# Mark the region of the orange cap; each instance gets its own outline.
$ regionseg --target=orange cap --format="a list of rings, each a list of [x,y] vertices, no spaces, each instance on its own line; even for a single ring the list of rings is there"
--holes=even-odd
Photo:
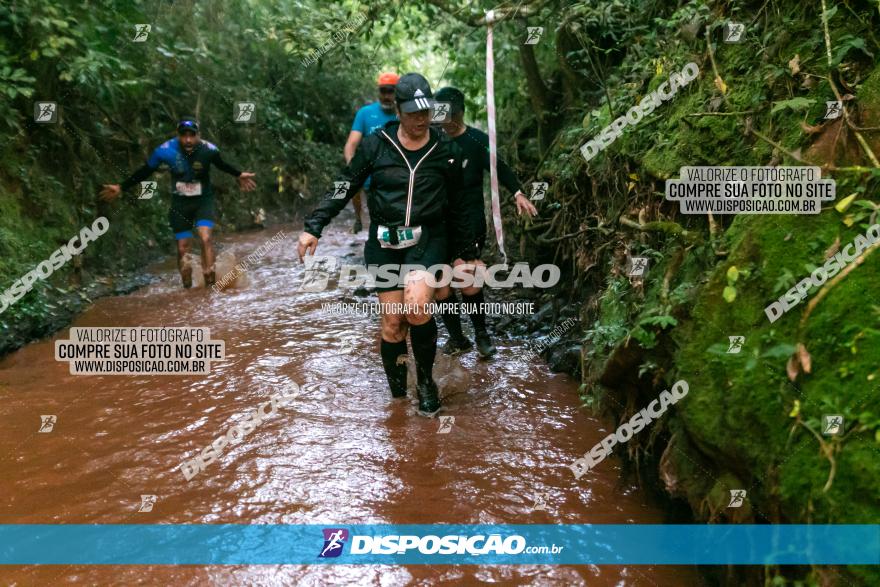
[[[379,75],[377,82],[378,86],[390,85],[394,86],[398,83],[399,77],[397,74],[389,72],[384,72]]]

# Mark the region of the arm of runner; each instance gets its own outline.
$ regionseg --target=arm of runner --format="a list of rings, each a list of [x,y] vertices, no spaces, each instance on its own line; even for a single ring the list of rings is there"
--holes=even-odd
[[[100,192],[100,197],[105,201],[113,201],[119,196],[121,192],[129,189],[135,185],[149,178],[158,168],[159,162],[154,160],[155,153],[149,161],[139,168],[129,177],[120,184],[104,184]]]
[[[256,182],[251,178],[255,177],[255,173],[241,171],[223,159],[219,150],[213,150],[214,155],[212,163],[220,170],[236,177],[241,191],[253,191],[256,187]]]
[[[100,192],[101,198],[107,201],[113,201],[121,192],[130,188],[142,181],[147,179],[158,169],[162,162],[161,146],[154,149],[146,163],[120,184],[105,184]]]
[[[252,177],[255,177],[255,173],[249,172],[242,172],[237,178],[240,189],[245,192],[252,191],[256,188],[256,184]]]
[[[374,156],[380,139],[373,135],[362,141],[358,147],[351,161],[343,170],[316,208],[304,221],[304,232],[300,237],[299,251],[301,259],[308,249],[313,252],[324,228],[346,205],[351,198],[359,192],[367,178],[371,175]],[[314,246],[310,246],[312,241],[305,234],[314,238]]]
[[[499,157],[497,159],[497,167],[499,182],[513,194],[522,193],[522,187],[513,170]],[[488,158],[488,150],[487,152],[487,160]]]
[[[537,216],[537,209],[522,191],[517,191],[515,195],[515,201],[518,214],[522,215],[523,213],[527,214],[531,217]]]
[[[356,150],[360,143],[363,136],[362,132],[353,128],[350,132],[344,148],[344,157],[347,165],[349,164],[354,156]]]
[[[297,250],[300,261],[302,262],[305,256],[312,255],[314,254],[318,243],[318,238],[307,232],[302,232],[299,237]]]
[[[363,137],[367,134],[367,124],[365,119],[366,115],[364,108],[360,108],[356,113],[351,129],[344,148],[344,157],[347,165],[350,164],[353,157]]]
[[[535,216],[537,213],[537,209],[528,199],[523,192],[521,185],[513,170],[499,157],[496,158],[498,176],[499,182],[511,192],[514,193],[514,197],[518,214],[526,213],[530,216]],[[481,162],[485,170],[489,171],[489,152],[488,137],[482,133],[479,137],[484,147],[484,155]]]
[[[450,224],[449,235],[450,241],[449,245],[453,258],[474,259],[477,255],[477,235],[474,228],[473,215],[476,211],[466,197],[462,183],[462,166],[463,156],[460,150],[454,143],[450,143],[450,153],[454,158],[455,162],[447,168],[446,186],[449,205],[448,214]],[[482,206],[478,214],[483,214]]]

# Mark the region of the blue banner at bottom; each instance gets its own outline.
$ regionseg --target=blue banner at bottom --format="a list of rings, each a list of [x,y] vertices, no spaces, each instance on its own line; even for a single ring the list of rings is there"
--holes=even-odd
[[[124,525],[0,525],[0,564],[147,564],[170,565],[314,564],[474,564],[661,565],[880,565],[880,525],[371,525],[164,525]]]

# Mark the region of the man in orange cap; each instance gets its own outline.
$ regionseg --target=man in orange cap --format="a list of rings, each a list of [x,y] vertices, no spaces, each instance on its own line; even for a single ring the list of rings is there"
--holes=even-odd
[[[363,138],[382,128],[390,121],[398,121],[395,111],[395,88],[399,78],[398,74],[386,72],[380,74],[377,81],[379,97],[378,101],[361,107],[356,114],[352,127],[344,148],[344,155],[346,164],[350,163],[358,146]],[[363,192],[359,192],[352,198],[356,219],[352,232],[356,234],[363,228],[361,217],[361,196]],[[364,192],[369,188],[370,182],[369,177],[363,187]]]

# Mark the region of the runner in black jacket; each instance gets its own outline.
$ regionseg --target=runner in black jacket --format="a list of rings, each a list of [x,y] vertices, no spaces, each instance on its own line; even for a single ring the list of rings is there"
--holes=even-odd
[[[298,247],[300,258],[314,252],[323,229],[361,188],[367,177],[372,177],[368,200],[371,224],[364,254],[368,266],[396,266],[393,283],[379,284],[379,300],[383,305],[381,329],[381,357],[393,397],[406,397],[406,364],[399,359],[407,356],[406,334],[409,329],[418,380],[419,410],[426,415],[436,413],[440,407],[437,387],[431,376],[436,351],[437,327],[434,318],[425,308],[433,299],[435,289],[427,271],[416,270],[401,274],[400,265],[411,264],[436,269],[446,264],[450,255],[472,258],[476,236],[469,231],[471,223],[462,217],[465,208],[460,204],[461,154],[455,144],[441,132],[430,127],[430,110],[433,104],[431,89],[426,79],[418,74],[407,74],[398,81],[395,92],[399,121],[389,122],[384,129],[364,138],[349,164],[315,211],[306,218]],[[389,308],[390,303],[402,305],[400,309]]]
[[[466,210],[465,216],[470,224],[469,233],[476,235],[475,247],[465,253],[475,253],[472,257],[452,254],[449,261],[455,265],[485,265],[480,258],[480,252],[484,246],[487,228],[484,210],[483,182],[484,172],[489,170],[489,145],[488,136],[480,130],[464,124],[464,95],[457,88],[447,87],[437,91],[436,101],[450,103],[450,116],[442,124],[444,130],[461,149],[463,158],[462,204]],[[477,310],[468,314],[474,327],[477,350],[482,357],[486,358],[494,354],[496,350],[487,331],[483,308],[484,299],[482,288],[474,286],[461,289],[463,303]],[[523,194],[519,182],[511,168],[499,158],[497,162],[498,177],[502,185],[514,194],[517,210],[521,214],[526,213],[533,217],[537,212],[535,206]],[[449,332],[450,337],[443,349],[448,355],[471,349],[471,342],[463,335],[459,313],[448,310],[442,312],[441,317]],[[455,302],[452,291],[448,286],[438,290],[436,296],[438,302]]]

